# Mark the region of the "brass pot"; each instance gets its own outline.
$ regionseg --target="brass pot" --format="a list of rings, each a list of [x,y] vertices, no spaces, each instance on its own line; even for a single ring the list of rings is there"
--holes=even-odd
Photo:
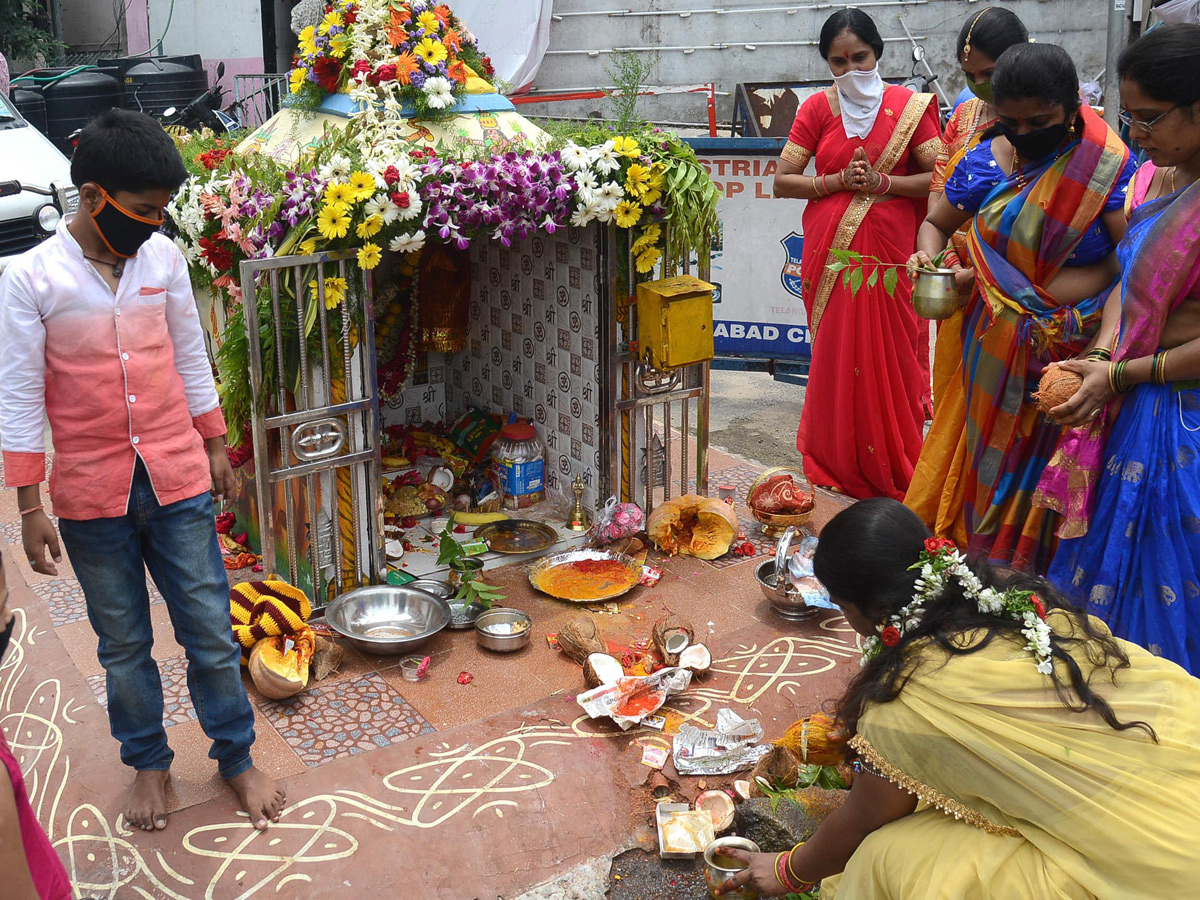
[[[950,269],[939,269],[935,272],[918,270],[914,277],[912,297],[913,306],[918,316],[926,319],[939,320],[950,318],[960,307],[958,292],[954,277],[954,271]]]
[[[710,897],[721,897],[733,900],[759,900],[759,890],[747,885],[737,890],[719,894],[717,892],[740,871],[746,868],[745,864],[721,853],[724,848],[733,848],[754,853],[760,852],[760,848],[754,841],[740,837],[723,837],[715,840],[707,846],[704,852],[705,866],[705,878]]]

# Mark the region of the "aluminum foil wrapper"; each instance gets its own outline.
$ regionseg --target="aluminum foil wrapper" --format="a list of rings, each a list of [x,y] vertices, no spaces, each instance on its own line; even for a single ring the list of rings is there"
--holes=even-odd
[[[724,775],[751,768],[770,751],[770,745],[759,745],[763,735],[763,729],[757,719],[744,720],[729,708],[718,710],[716,730],[708,731],[684,724],[673,740],[673,759],[676,770],[682,775]]]

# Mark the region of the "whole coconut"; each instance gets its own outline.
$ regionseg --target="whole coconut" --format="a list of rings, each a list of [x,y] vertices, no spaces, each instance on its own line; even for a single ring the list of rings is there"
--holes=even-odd
[[[1045,369],[1039,384],[1039,389],[1033,396],[1039,411],[1047,412],[1071,399],[1083,384],[1083,378],[1078,374],[1064,369],[1057,363],[1050,363]]]

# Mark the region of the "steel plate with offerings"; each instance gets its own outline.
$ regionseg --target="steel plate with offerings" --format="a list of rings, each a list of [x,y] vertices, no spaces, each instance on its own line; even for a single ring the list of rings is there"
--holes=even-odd
[[[531,567],[529,578],[534,588],[558,599],[576,602],[594,602],[608,600],[622,595],[637,584],[641,573],[640,566],[629,556],[609,550],[577,550],[547,556]]]
[[[485,524],[477,529],[474,536],[476,540],[485,542],[491,552],[513,555],[546,551],[559,541],[559,535],[553,527],[540,522],[518,519],[510,519]]]

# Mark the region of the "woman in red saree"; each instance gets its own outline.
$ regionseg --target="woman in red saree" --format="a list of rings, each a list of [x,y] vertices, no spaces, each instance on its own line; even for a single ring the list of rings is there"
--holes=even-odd
[[[921,449],[923,424],[930,413],[929,325],[914,314],[909,287],[903,280],[890,297],[880,273],[865,268],[863,284],[847,286],[840,275],[826,268],[832,250],[848,250],[898,263],[910,256],[925,212],[932,167],[942,147],[935,98],[883,83],[877,72],[884,45],[872,20],[859,9],[846,9],[831,15],[822,29],[819,46],[834,75],[835,85],[806,99],[797,116],[774,183],[775,196],[808,200],[803,216],[802,291],[814,348],[797,442],[809,481],[860,498],[875,496],[903,499]],[[803,174],[810,160],[815,160],[816,175]]]

